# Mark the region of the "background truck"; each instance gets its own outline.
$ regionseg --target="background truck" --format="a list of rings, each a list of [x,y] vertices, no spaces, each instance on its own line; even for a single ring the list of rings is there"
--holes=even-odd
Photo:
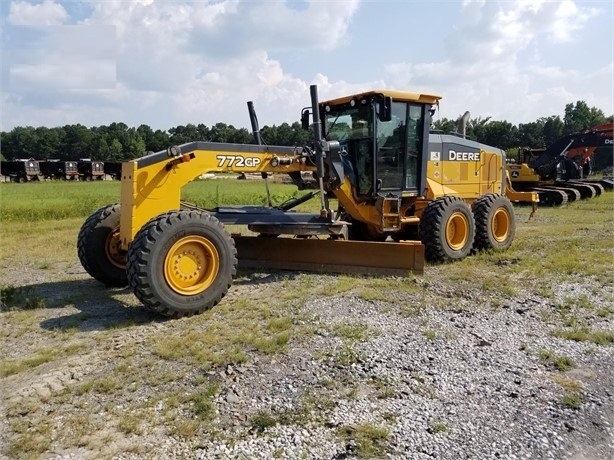
[[[0,174],[11,181],[21,183],[25,182],[42,180],[43,178],[38,161],[31,159],[19,159],[21,160],[5,161],[1,161],[0,166]]]
[[[77,163],[77,167],[80,180],[88,181],[97,180],[103,180],[105,175],[104,165],[104,161],[93,161],[90,159],[80,159]]]
[[[47,179],[78,180],[79,176],[77,164],[77,161],[46,160],[40,162],[40,169],[46,180]]]

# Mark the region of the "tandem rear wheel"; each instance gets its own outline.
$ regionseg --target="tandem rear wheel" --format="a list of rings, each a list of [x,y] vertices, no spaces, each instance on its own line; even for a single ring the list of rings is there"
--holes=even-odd
[[[442,262],[462,259],[468,255],[473,247],[475,232],[475,227],[473,214],[467,203],[458,197],[450,196],[445,196],[434,200],[429,203],[422,214],[419,231],[420,239],[425,247],[425,255],[428,260]]]
[[[151,220],[138,232],[129,248],[127,256],[127,273],[128,281],[136,296],[145,306],[161,314],[172,317],[190,316],[208,310],[218,303],[228,290],[236,273],[237,259],[234,241],[221,223],[214,217],[205,212],[189,210],[182,210],[165,213]]]
[[[515,236],[516,227],[514,210],[512,204],[508,198],[499,194],[488,194],[481,197],[474,202],[472,206],[472,210],[475,218],[476,228],[476,234],[474,246],[475,250],[486,250],[490,249],[501,250],[509,248],[511,245]]]

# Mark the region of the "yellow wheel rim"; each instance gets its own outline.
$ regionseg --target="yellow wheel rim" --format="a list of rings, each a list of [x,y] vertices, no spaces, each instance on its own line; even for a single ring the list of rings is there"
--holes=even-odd
[[[503,208],[497,208],[493,214],[491,225],[491,229],[493,238],[498,242],[504,242],[508,237],[510,229],[510,225],[511,219],[510,215],[507,209]]]
[[[201,293],[211,286],[217,276],[219,269],[219,257],[217,249],[208,239],[200,236],[188,236],[178,240],[170,249],[165,257],[164,270],[165,278],[170,287],[176,292],[185,295],[195,295]]]
[[[118,227],[108,234],[105,244],[105,253],[109,262],[110,262],[115,266],[121,269],[126,269],[126,258],[127,252],[121,249],[121,243],[119,227]]]
[[[469,224],[466,216],[460,212],[454,212],[447,221],[445,232],[446,230],[445,238],[449,247],[454,250],[460,250],[467,244],[469,232]]]

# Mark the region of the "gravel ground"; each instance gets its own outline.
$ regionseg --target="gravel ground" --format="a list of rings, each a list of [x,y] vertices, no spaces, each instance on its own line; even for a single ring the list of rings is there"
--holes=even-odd
[[[229,391],[217,401],[234,415],[263,409],[278,412],[293,408],[304,394],[315,393],[322,403],[315,403],[318,422],[304,426],[277,426],[262,433],[255,433],[230,445],[218,441],[197,451],[199,459],[220,458],[350,458],[357,454],[355,442],[340,442],[338,434],[341,427],[358,427],[364,424],[385,428],[388,433],[380,457],[423,459],[550,458],[599,459],[614,458],[614,356],[611,348],[554,338],[540,316],[548,306],[535,299],[509,301],[498,311],[480,311],[463,304],[444,310],[433,310],[418,316],[402,317],[394,307],[355,298],[323,298],[309,301],[304,308],[322,324],[343,324],[349,317],[376,333],[373,338],[353,344],[355,359],[342,365],[335,356],[347,349],[348,343],[323,331],[301,346],[295,346],[283,361],[257,364],[226,375]],[[576,366],[564,375],[582,383],[581,397],[584,402],[578,410],[562,403],[563,390],[551,377],[559,373],[540,358],[539,350],[549,350],[571,358]],[[601,327],[611,327],[605,319]],[[315,358],[329,355],[330,359]]]
[[[450,298],[446,306],[413,311],[411,303],[369,300],[350,295],[311,298],[300,306],[294,318],[297,325],[312,327],[313,332],[292,339],[284,353],[254,355],[246,363],[211,369],[210,376],[221,382],[214,400],[215,415],[209,435],[185,440],[151,431],[142,436],[143,452],[124,451],[120,439],[96,452],[84,448],[56,446],[42,458],[172,458],[221,459],[282,458],[293,459],[398,458],[421,459],[513,459],[517,458],[562,459],[614,459],[614,347],[555,338],[550,332],[561,324],[549,318],[555,299],[589,294],[597,303],[612,296],[604,291],[603,299],[595,298],[595,282],[587,279],[556,287],[555,298],[527,297],[500,300],[494,309],[487,294],[470,292],[459,296],[449,282],[420,280],[424,289]],[[0,379],[5,390],[0,405],[1,413],[27,395],[52,396],[108,360],[103,350],[84,356],[66,368],[49,368],[46,375],[34,374],[29,381],[18,375]],[[129,342],[143,349],[148,333],[172,330],[174,321],[152,321],[115,331],[113,350]],[[234,285],[226,301],[257,293],[265,294],[288,288],[288,281],[274,280],[261,284]],[[95,332],[105,327],[100,318],[130,317],[130,309],[113,308],[106,317],[94,315],[80,327]],[[612,317],[583,312],[593,328],[613,330]],[[70,307],[47,310],[43,323],[51,327],[57,319],[70,314]],[[551,356],[568,357],[574,365],[567,371],[558,370],[544,355],[545,350]],[[7,417],[0,417],[0,443],[8,442]],[[67,271],[80,283],[90,282],[77,266]],[[74,290],[74,284],[47,284],[50,296],[60,287]],[[579,404],[565,402],[565,395],[575,395]],[[101,291],[91,280],[93,296]],[[345,333],[334,328],[350,325]]]

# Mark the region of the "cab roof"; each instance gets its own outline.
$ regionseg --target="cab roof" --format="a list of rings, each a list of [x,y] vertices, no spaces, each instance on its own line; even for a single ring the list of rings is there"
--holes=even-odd
[[[384,89],[380,89],[346,96],[322,102],[322,104],[329,105],[345,104],[354,99],[358,101],[378,95],[389,96],[395,101],[410,102],[414,102],[428,104],[436,104],[441,98],[441,96],[429,94]]]

